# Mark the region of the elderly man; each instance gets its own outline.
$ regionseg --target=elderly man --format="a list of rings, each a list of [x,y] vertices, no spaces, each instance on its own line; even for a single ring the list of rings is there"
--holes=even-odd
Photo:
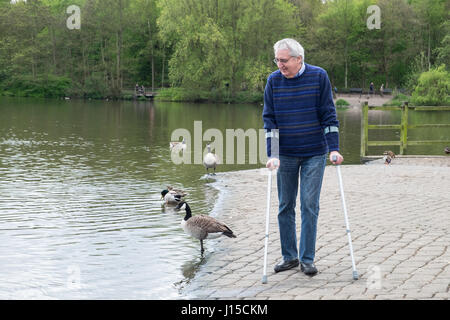
[[[267,150],[269,159],[266,166],[271,170],[279,167],[277,175],[277,182],[279,205],[278,221],[280,234],[282,261],[275,266],[275,272],[284,271],[301,265],[301,270],[306,274],[312,276],[318,272],[314,264],[317,223],[319,211],[319,201],[327,153],[332,163],[341,164],[344,159],[339,152],[339,123],[337,119],[335,106],[332,97],[331,85],[326,71],[319,67],[304,63],[304,48],[294,39],[284,39],[277,42],[274,46],[275,60],[278,70],[269,75],[265,89],[263,117],[267,140]],[[300,175],[301,231],[299,245],[299,250],[297,250],[295,211]],[[279,154],[271,154],[272,144],[278,144]],[[333,155],[337,156],[334,162]]]

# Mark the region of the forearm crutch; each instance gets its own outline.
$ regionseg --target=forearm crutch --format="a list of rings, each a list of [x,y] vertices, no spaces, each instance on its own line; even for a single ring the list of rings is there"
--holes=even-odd
[[[265,284],[267,283],[267,253],[268,249],[269,229],[269,225],[270,221],[269,220],[271,201],[272,178],[273,173],[269,170],[268,177],[267,195],[266,210],[266,218],[265,239],[264,260],[262,283]],[[275,166],[278,163],[274,163]]]
[[[344,213],[346,228],[346,230],[348,238],[350,253],[352,265],[353,274],[353,278],[354,280],[358,280],[358,273],[356,269],[355,261],[353,251],[351,235],[348,217],[347,212],[346,203],[344,193],[342,178],[340,165],[336,165],[337,172],[340,190],[342,202],[342,205]],[[331,160],[336,161],[337,160],[337,156],[333,155]]]

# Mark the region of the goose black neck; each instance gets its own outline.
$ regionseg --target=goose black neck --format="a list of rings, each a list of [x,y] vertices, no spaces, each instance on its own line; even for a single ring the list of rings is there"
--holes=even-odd
[[[188,204],[186,202],[185,205],[186,214],[184,218],[185,221],[186,219],[186,221],[190,218],[192,217],[191,210]]]

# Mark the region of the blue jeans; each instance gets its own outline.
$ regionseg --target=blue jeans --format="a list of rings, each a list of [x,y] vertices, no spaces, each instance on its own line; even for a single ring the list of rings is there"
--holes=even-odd
[[[279,205],[278,219],[281,245],[281,252],[284,260],[287,261],[299,258],[300,262],[309,263],[314,263],[317,224],[319,211],[319,202],[323,176],[326,164],[326,155],[309,157],[294,157],[280,156],[280,166],[277,175],[277,182]],[[300,174],[300,193],[301,215],[301,230],[299,246],[300,255],[298,255],[296,233],[296,215],[295,210],[299,184],[299,172]]]

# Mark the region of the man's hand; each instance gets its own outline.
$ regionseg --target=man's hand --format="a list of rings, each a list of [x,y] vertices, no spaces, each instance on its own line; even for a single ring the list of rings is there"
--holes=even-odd
[[[332,151],[331,153],[330,151],[329,158],[330,162],[331,162],[336,165],[338,165],[342,163],[344,159],[342,155],[337,151]],[[336,161],[333,161],[333,156],[335,156],[337,157]]]
[[[277,158],[271,158],[267,161],[266,166],[269,170],[271,170],[278,169],[280,165],[280,160]]]

